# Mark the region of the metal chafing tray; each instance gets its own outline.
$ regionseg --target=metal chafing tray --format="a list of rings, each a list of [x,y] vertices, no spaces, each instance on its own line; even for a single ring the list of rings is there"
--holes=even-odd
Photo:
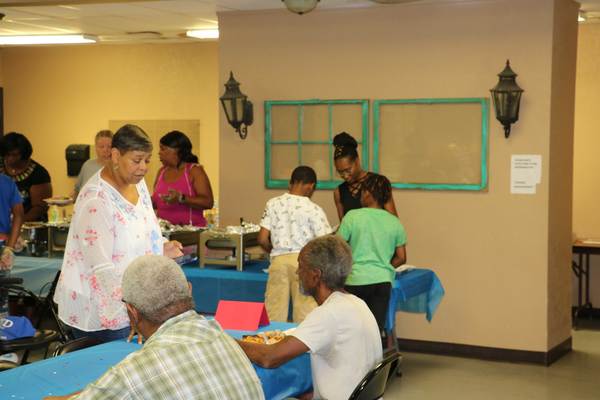
[[[245,249],[249,247],[258,246],[258,232],[234,233],[216,229],[203,231],[200,235],[200,245],[199,243],[200,253],[199,262],[200,268],[204,268],[206,264],[211,264],[231,266],[235,266],[238,271],[243,271]],[[232,256],[224,258],[208,257],[206,253],[207,249],[229,249],[233,252]]]

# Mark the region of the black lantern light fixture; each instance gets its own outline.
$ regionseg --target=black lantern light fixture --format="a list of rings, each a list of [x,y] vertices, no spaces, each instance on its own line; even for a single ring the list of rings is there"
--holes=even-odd
[[[517,121],[519,117],[520,100],[523,91],[516,82],[517,75],[510,67],[509,59],[506,61],[506,66],[502,72],[498,74],[499,82],[494,88],[490,90],[492,97],[497,120],[501,122],[504,127],[505,137],[509,138],[511,125]]]
[[[230,72],[230,76],[225,85],[226,91],[220,98],[221,103],[225,112],[228,122],[238,133],[241,139],[245,139],[247,135],[247,127],[253,123],[253,105],[239,89],[240,84],[234,79],[232,71]]]

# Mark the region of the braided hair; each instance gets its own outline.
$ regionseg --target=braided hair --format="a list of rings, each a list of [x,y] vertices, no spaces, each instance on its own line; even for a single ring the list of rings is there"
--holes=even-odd
[[[358,144],[356,140],[352,136],[346,132],[343,132],[336,134],[333,140],[334,148],[334,160],[342,158],[347,157],[353,162],[358,156],[357,150]]]
[[[368,191],[382,208],[384,207],[385,203],[387,203],[391,197],[392,190],[390,181],[385,176],[374,173],[369,173],[362,183],[362,190]]]

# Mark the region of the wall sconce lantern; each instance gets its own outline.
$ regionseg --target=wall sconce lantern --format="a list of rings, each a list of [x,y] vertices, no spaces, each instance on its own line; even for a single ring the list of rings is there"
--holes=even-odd
[[[231,71],[229,79],[225,85],[226,91],[220,98],[221,103],[225,112],[228,123],[233,127],[239,135],[241,139],[245,139],[247,135],[247,127],[253,123],[253,105],[239,89],[239,84],[234,78]]]
[[[498,74],[499,80],[498,84],[489,92],[491,92],[497,120],[501,122],[504,127],[505,138],[509,138],[511,125],[517,121],[519,117],[519,112],[521,95],[523,91],[516,82],[516,75],[510,67],[509,59],[506,61],[506,66],[502,72]]]

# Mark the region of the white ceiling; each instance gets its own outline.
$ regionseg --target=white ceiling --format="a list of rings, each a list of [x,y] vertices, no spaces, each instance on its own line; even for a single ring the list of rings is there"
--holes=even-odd
[[[218,27],[217,12],[277,9],[285,9],[284,4],[279,0],[84,0],[0,0],[0,10],[5,16],[0,23],[0,35],[64,34],[73,33],[84,33],[98,36],[101,42],[160,41],[188,41],[182,35],[189,29],[213,29]],[[361,7],[387,7],[368,0],[321,0],[318,9]],[[589,21],[600,21],[600,0],[588,0],[582,2],[582,9],[588,11]],[[458,2],[466,0],[415,0],[423,3],[442,2]]]

